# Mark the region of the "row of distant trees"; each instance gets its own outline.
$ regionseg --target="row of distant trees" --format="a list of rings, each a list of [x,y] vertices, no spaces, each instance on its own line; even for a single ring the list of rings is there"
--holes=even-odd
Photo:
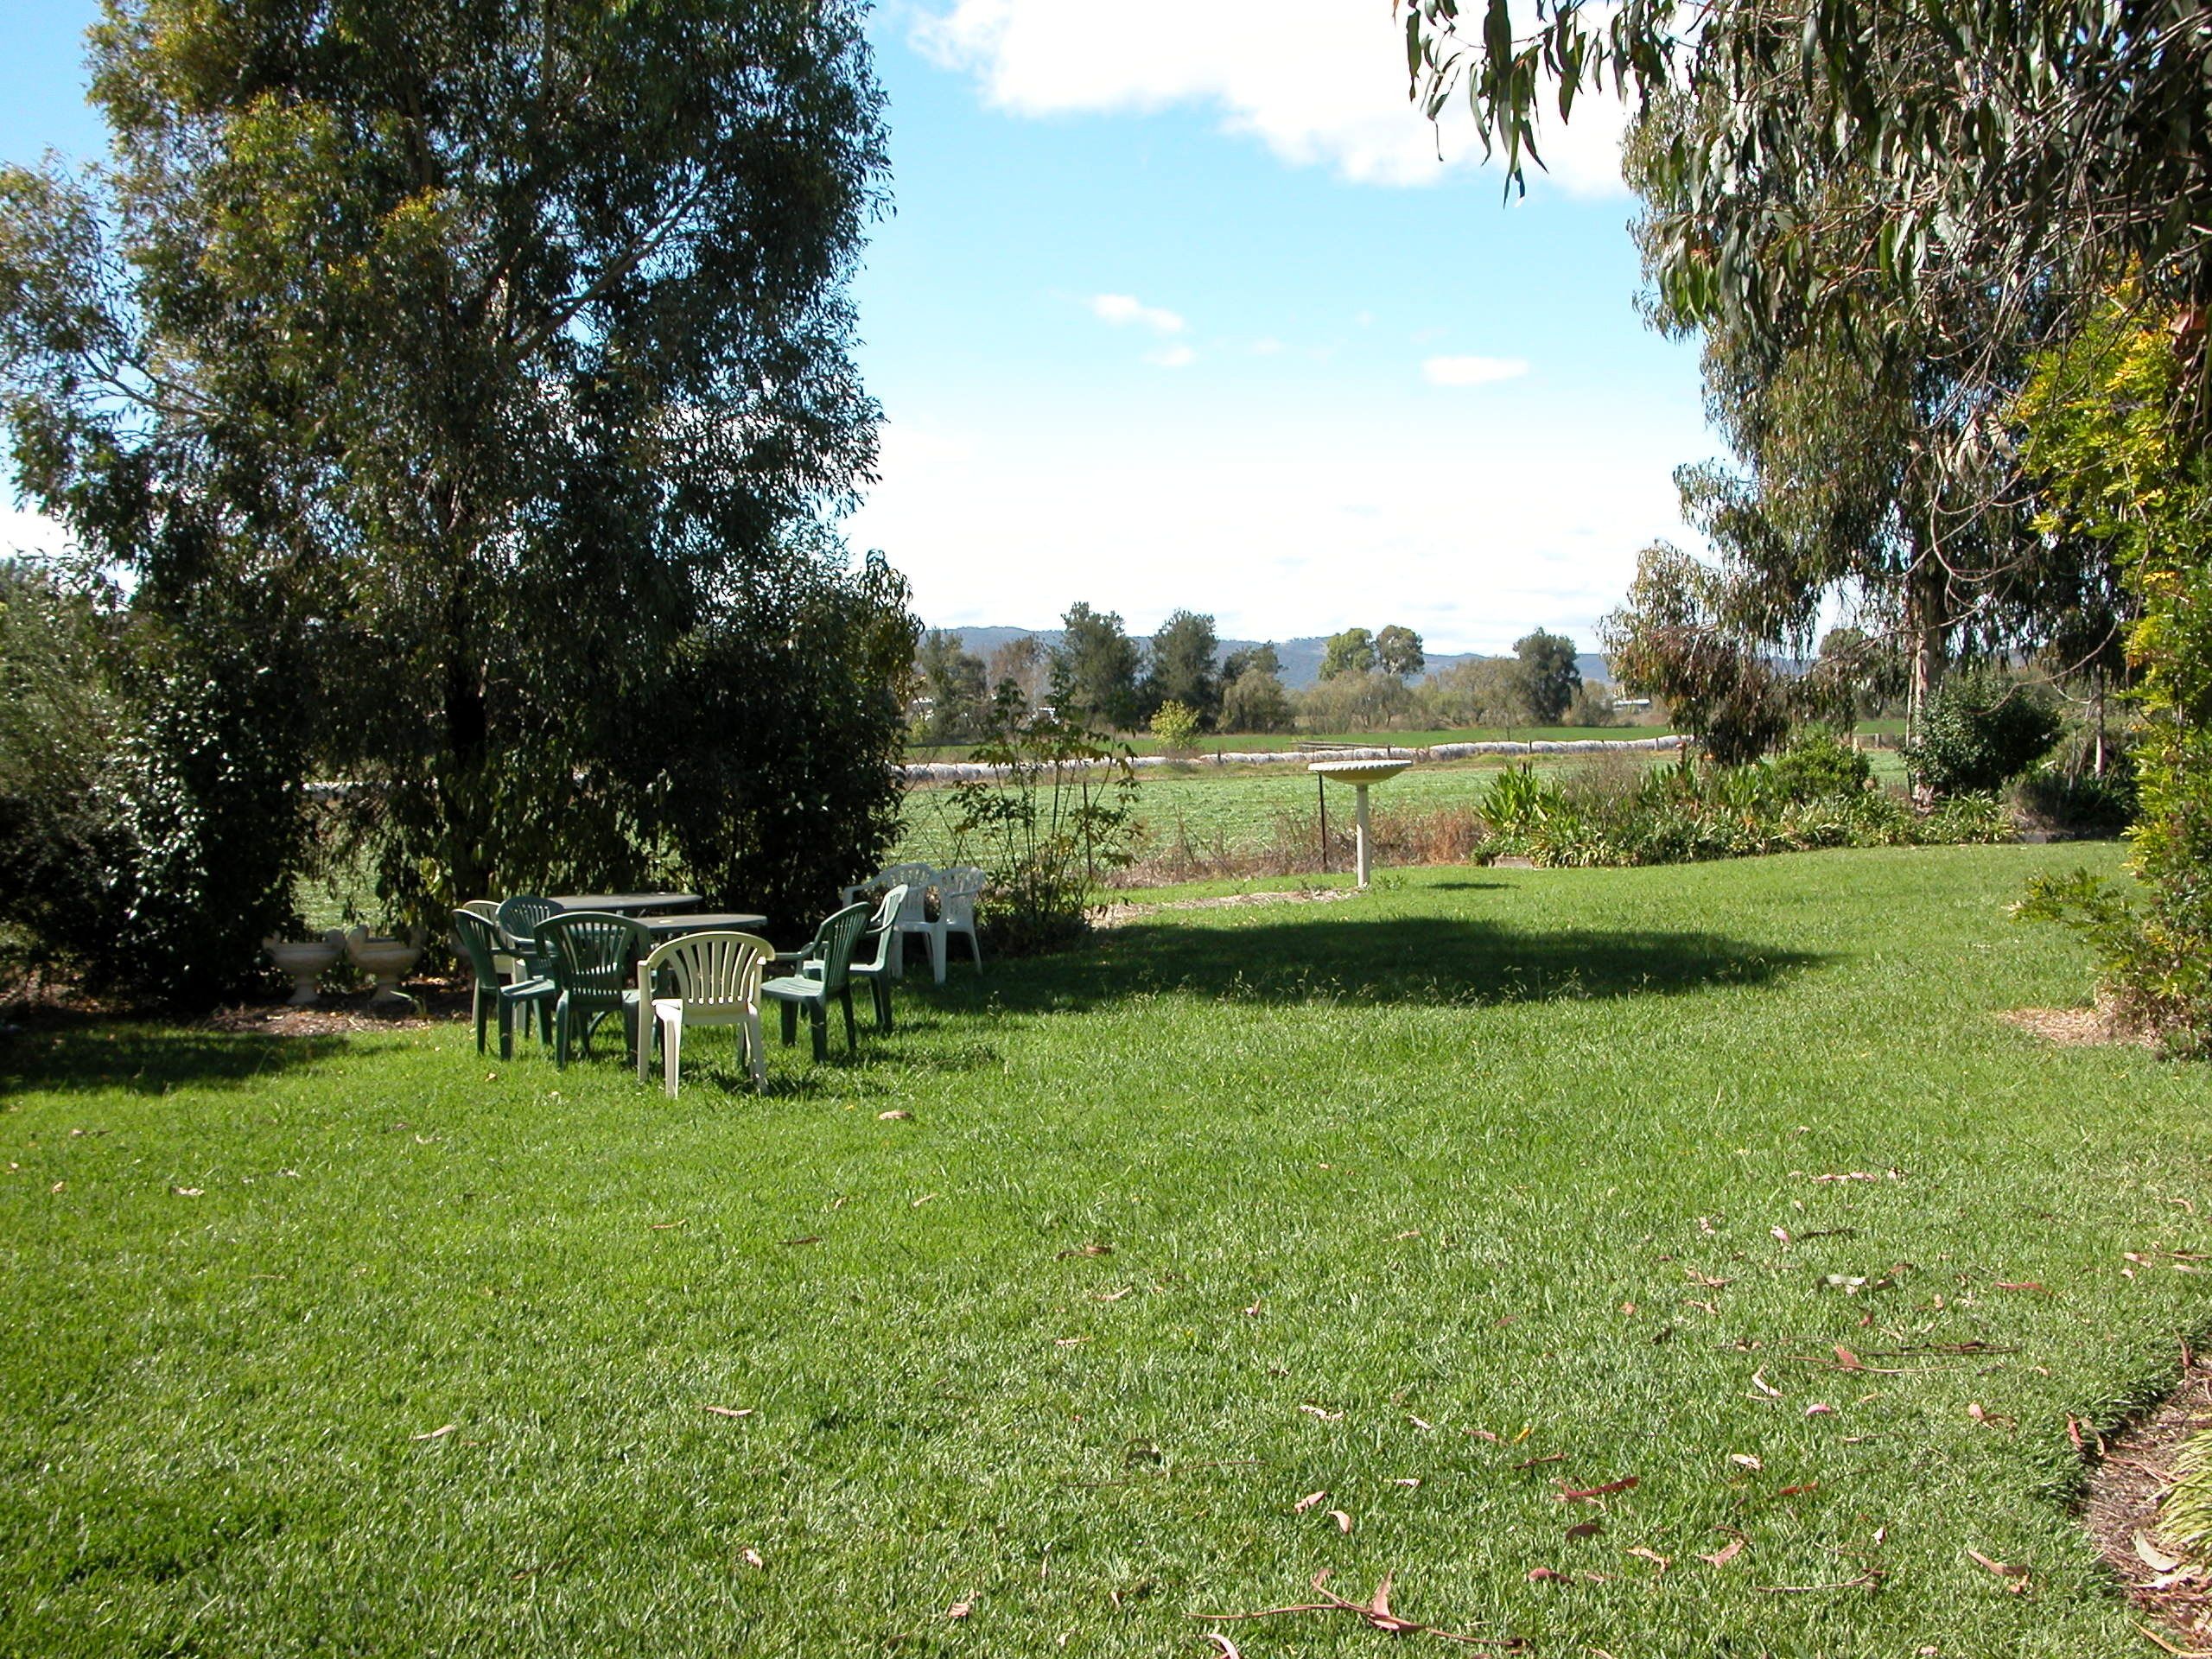
[[[1130,636],[1122,616],[1077,601],[1064,614],[1061,643],[1050,648],[1035,635],[1017,636],[983,657],[965,649],[957,632],[933,629],[921,639],[915,666],[925,712],[916,721],[917,735],[935,744],[970,741],[988,727],[995,710],[1024,712],[1050,704],[1063,715],[1114,730],[1141,731],[1169,704],[1189,711],[1198,731],[1211,733],[1344,732],[1426,726],[1603,725],[1613,716],[1603,688],[1584,685],[1573,639],[1539,629],[1516,643],[1514,657],[1459,662],[1414,684],[1427,665],[1423,639],[1402,625],[1349,628],[1327,640],[1318,684],[1295,692],[1284,686],[1280,655],[1271,642],[1223,653],[1213,616],[1179,609],[1147,639]]]

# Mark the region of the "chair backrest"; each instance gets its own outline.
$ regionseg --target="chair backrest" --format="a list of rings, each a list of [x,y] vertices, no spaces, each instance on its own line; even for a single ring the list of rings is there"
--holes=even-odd
[[[849,967],[855,949],[871,914],[870,906],[857,903],[836,912],[823,922],[805,954],[808,960],[821,963],[821,981],[826,992],[836,992],[849,983]]]
[[[667,974],[676,995],[689,1009],[710,1014],[757,1008],[764,965],[774,953],[772,945],[757,936],[734,931],[707,931],[673,938],[654,947],[639,964],[638,983],[642,999],[651,1000],[658,975]]]
[[[544,953],[551,976],[564,992],[590,996],[617,996],[632,987],[634,964],[653,946],[651,931],[630,918],[605,912],[570,912],[551,913],[537,923],[534,938],[538,950]]]
[[[503,983],[496,958],[505,949],[495,921],[486,918],[473,902],[454,911],[452,917],[455,943],[472,969],[479,988],[496,987]]]
[[[959,867],[939,872],[938,881],[940,920],[944,924],[961,928],[973,929],[975,901],[988,881],[986,871],[971,867]]]
[[[509,941],[518,943],[534,940],[538,924],[550,917],[561,913],[560,907],[542,896],[518,893],[498,905],[496,920]]]
[[[868,925],[866,937],[874,943],[874,954],[868,965],[878,971],[887,971],[889,967],[893,940],[910,890],[904,883],[889,887],[877,906]]]
[[[473,913],[492,923],[496,926],[498,906],[495,902],[486,899],[479,899],[463,902],[457,909]]]

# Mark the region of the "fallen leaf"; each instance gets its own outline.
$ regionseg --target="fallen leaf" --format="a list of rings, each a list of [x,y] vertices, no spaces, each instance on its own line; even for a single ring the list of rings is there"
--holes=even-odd
[[[2025,1592],[2029,1586],[2029,1568],[2024,1565],[2008,1564],[1994,1560],[1971,1548],[1967,1548],[1965,1552],[1970,1558],[1990,1572],[2005,1580],[2008,1592],[2018,1594]]]
[[[1847,1347],[1839,1344],[1834,1346],[1834,1351],[1840,1366],[1846,1370],[1858,1371],[1867,1369],[1854,1352]]]
[[[913,1116],[911,1112],[904,1109],[892,1109],[877,1114],[878,1121],[910,1121]]]
[[[1224,1635],[1217,1632],[1208,1632],[1204,1634],[1204,1638],[1217,1643],[1220,1659],[1242,1659],[1241,1652],[1233,1642]]]
[[[1548,1567],[1538,1567],[1529,1570],[1526,1576],[1529,1582],[1545,1582],[1562,1580],[1564,1575]]]
[[[753,1414],[756,1408],[734,1408],[714,1404],[703,1404],[700,1409],[709,1414],[729,1419],[742,1419]]]
[[[1475,1427],[1464,1431],[1469,1434],[1493,1444],[1503,1444],[1503,1438],[1494,1433],[1479,1427]]]
[[[204,1189],[181,1187],[172,1187],[173,1195],[191,1198],[194,1198],[204,1195]],[[57,1182],[52,1190],[57,1193],[63,1190],[65,1183]]]
[[[2174,1572],[2183,1565],[2182,1558],[2169,1554],[2153,1544],[2144,1531],[2138,1529],[2133,1535],[2133,1550],[2142,1560],[2154,1570],[2162,1573]]]
[[[1300,1410],[1325,1421],[1340,1421],[1343,1412],[1330,1412],[1314,1404],[1305,1403],[1299,1406]]]
[[[1815,1402],[1806,1407],[1804,1414],[1808,1417],[1835,1414],[1835,1408],[1823,1402]]]
[[[1764,1469],[1763,1460],[1755,1454],[1730,1454],[1729,1462],[1750,1471],[1758,1471]]]
[[[1755,1371],[1751,1380],[1754,1387],[1765,1395],[1777,1400],[1783,1397],[1781,1392],[1774,1388],[1764,1378],[1763,1370]]]
[[[1109,1292],[1093,1292],[1091,1299],[1104,1303],[1111,1303],[1122,1300],[1134,1293],[1134,1286],[1126,1286]]]
[[[918,1208],[938,1198],[940,1194],[931,1192],[913,1201],[910,1207]]]
[[[785,1247],[796,1247],[813,1244],[820,1242],[820,1235],[808,1235],[787,1239],[782,1242]]]
[[[1738,1535],[1721,1549],[1710,1554],[1700,1554],[1698,1559],[1714,1567],[1726,1567],[1741,1553],[1745,1546],[1744,1537]]]
[[[1529,1459],[1512,1466],[1516,1470],[1522,1470],[1564,1460],[1567,1453],[1561,1452]]]
[[[747,1565],[756,1569],[765,1569],[765,1562],[758,1549],[748,1548],[742,1551],[741,1559]]]
[[[649,1230],[670,1230],[686,1225],[685,1220],[679,1220],[675,1222],[649,1224]]]
[[[1627,1554],[1643,1559],[1653,1563],[1662,1573],[1671,1563],[1669,1559],[1644,1547],[1630,1547],[1625,1551]]]
[[[1247,1317],[1257,1317],[1262,1313],[1263,1306],[1263,1301],[1257,1301],[1242,1310]]]
[[[1770,1230],[1771,1236],[1785,1247],[1792,1242],[1791,1236],[1788,1230],[1779,1226],[1776,1226]]]
[[[1718,1289],[1727,1286],[1732,1281],[1726,1278],[1709,1275],[1685,1266],[1684,1272],[1688,1280],[1700,1287],[1710,1289]]]
[[[1294,1506],[1294,1512],[1302,1515],[1316,1506],[1326,1498],[1328,1493],[1325,1490],[1313,1492],[1297,1501]]]
[[[954,1603],[947,1611],[944,1617],[950,1620],[959,1620],[968,1618],[972,1613],[975,1605],[972,1601],[963,1600]]]
[[[1339,1532],[1345,1535],[1351,1534],[1354,1524],[1351,1517],[1348,1513],[1341,1510],[1333,1510],[1329,1512],[1331,1516],[1337,1523]]]
[[[1421,1484],[1421,1478],[1395,1478],[1390,1484],[1410,1489],[1418,1488]]]
[[[1054,1259],[1062,1260],[1081,1257],[1089,1258],[1108,1255],[1113,1254],[1113,1246],[1108,1243],[1095,1242],[1088,1242],[1079,1247],[1065,1249],[1058,1252]]]
[[[1588,1521],[1575,1524],[1567,1529],[1565,1535],[1568,1540],[1580,1540],[1596,1535],[1603,1531],[1603,1523],[1596,1521]]]
[[[1812,1179],[1817,1183],[1849,1182],[1853,1181],[1874,1182],[1881,1179],[1872,1173],[1854,1171],[1835,1173],[1824,1173],[1813,1176]]]
[[[432,1431],[411,1436],[410,1440],[416,1442],[436,1440],[454,1432],[456,1425],[453,1423],[448,1423]]]
[[[1634,1316],[1637,1311],[1637,1305],[1631,1301],[1624,1301],[1620,1306],[1620,1313],[1625,1316]]]
[[[1410,1230],[1398,1233],[1395,1236],[1396,1241],[1402,1241],[1419,1238],[1422,1236],[1419,1230]]]
[[[1778,1493],[1779,1497],[1787,1497],[1808,1494],[1817,1490],[1818,1481],[1815,1480],[1783,1487]]]
[[[2003,1290],[2031,1292],[2044,1294],[2051,1294],[2044,1285],[2038,1281],[1996,1281],[1995,1287]]]
[[[1054,1345],[1058,1348],[1070,1348],[1088,1343],[1092,1338],[1086,1335],[1055,1338]]]
[[[1433,1430],[1433,1424],[1414,1414],[1408,1414],[1407,1421],[1416,1428],[1425,1431]]]
[[[1640,1477],[1630,1476],[1587,1489],[1562,1489],[1557,1495],[1560,1502],[1589,1501],[1634,1489],[1640,1484]]]

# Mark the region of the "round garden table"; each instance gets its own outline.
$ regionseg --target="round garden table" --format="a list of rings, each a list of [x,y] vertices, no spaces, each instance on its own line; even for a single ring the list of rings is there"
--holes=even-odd
[[[650,911],[693,910],[703,901],[700,894],[672,892],[641,892],[553,895],[548,900],[566,911],[585,911],[640,916]]]

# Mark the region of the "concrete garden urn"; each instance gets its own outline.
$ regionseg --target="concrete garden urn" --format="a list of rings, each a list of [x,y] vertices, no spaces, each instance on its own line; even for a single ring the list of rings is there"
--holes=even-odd
[[[278,969],[290,977],[294,987],[288,1001],[289,1006],[307,1006],[317,1001],[319,978],[345,953],[345,937],[335,929],[327,931],[319,939],[306,941],[283,941],[273,936],[263,941],[263,949]]]
[[[375,984],[365,1006],[366,1013],[382,1017],[402,1018],[421,1012],[419,1001],[399,988],[402,981],[413,970],[423,953],[423,944],[419,936],[405,939],[372,937],[364,926],[357,925],[344,936],[346,951],[357,968],[372,977]]]

